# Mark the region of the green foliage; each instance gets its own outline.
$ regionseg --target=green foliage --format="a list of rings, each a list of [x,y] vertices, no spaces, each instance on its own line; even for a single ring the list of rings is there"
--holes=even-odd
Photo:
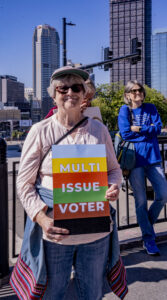
[[[145,86],[146,91],[146,95],[145,102],[154,104],[156,107],[159,113],[164,127],[167,125],[167,99],[165,99],[163,95],[159,92],[154,89],[152,89],[147,86]]]
[[[11,136],[14,138],[18,137],[17,136],[17,130],[13,130]]]
[[[118,83],[114,84],[103,84],[97,87],[96,97],[92,102],[92,106],[98,106],[100,109],[102,116],[104,124],[108,127],[109,131],[118,129],[117,123],[117,119],[120,107],[124,104],[123,96],[124,92],[124,86]],[[148,88],[150,87],[145,86],[146,92],[146,97],[145,102],[149,102],[154,104],[156,107],[161,117],[162,122],[164,127],[167,123],[167,101],[162,94],[158,92],[154,89]]]
[[[24,134],[24,132],[17,130],[13,130],[11,136],[13,137],[11,138],[18,139]]]
[[[92,106],[99,106],[102,116],[104,124],[108,127],[109,131],[113,130],[117,130],[117,118],[119,111],[120,107],[124,104],[123,97],[124,89],[123,85],[119,84],[110,84],[112,85],[107,84],[103,84],[98,87],[97,88],[97,94],[96,92],[97,97],[92,102]]]

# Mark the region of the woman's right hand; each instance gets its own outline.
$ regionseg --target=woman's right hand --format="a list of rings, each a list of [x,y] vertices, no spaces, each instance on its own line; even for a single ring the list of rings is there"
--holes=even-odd
[[[42,228],[47,238],[53,241],[54,242],[59,242],[65,238],[68,237],[69,233],[69,230],[62,228],[56,227],[54,226],[54,222],[52,218],[48,217],[42,209],[36,216],[35,220]]]

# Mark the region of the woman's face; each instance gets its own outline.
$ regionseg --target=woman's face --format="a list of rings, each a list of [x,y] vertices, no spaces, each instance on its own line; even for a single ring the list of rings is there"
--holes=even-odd
[[[136,107],[142,106],[141,105],[144,99],[144,94],[142,89],[139,85],[135,84],[131,89],[130,92],[126,94],[126,98],[130,100],[131,100],[132,106],[133,107],[135,108]]]
[[[84,88],[82,84],[83,83],[79,83],[74,79],[76,78],[69,78],[67,82],[67,80],[60,80],[58,85],[56,88],[55,92],[55,96],[54,101],[55,101],[58,108],[59,109],[69,110],[72,109],[76,109],[80,110],[80,106],[84,98]]]

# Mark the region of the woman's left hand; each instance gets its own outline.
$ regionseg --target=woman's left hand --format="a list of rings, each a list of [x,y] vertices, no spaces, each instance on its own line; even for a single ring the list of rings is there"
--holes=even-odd
[[[141,126],[131,126],[131,131],[136,132],[140,132],[141,128]]]
[[[119,188],[117,184],[112,184],[108,189],[106,192],[105,198],[110,201],[114,201],[118,199],[119,193]]]

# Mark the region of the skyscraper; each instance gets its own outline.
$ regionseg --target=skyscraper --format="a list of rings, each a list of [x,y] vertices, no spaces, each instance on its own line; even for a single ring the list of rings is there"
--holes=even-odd
[[[151,87],[154,88],[159,91],[166,97],[167,97],[167,29],[165,30],[153,32],[155,33],[152,36],[152,63],[151,70],[152,76]]]
[[[151,86],[151,22],[151,18],[152,0],[110,0],[110,48],[113,52],[113,58],[127,55],[131,53],[131,40],[137,37],[138,41],[142,43],[142,59],[135,65],[130,64],[130,62],[125,60],[118,62],[113,63],[113,66],[110,70],[110,82],[121,82],[124,84],[126,84],[128,80],[132,80],[137,79],[142,83]]]
[[[54,70],[60,67],[60,42],[59,35],[55,28],[48,25],[40,25],[35,28],[33,39],[33,82],[34,96],[36,99],[41,101],[42,110],[43,118],[49,110],[53,105],[52,100],[49,96],[47,91],[47,87],[49,86],[50,77]]]
[[[17,77],[10,75],[5,75],[1,76],[0,74],[0,101],[2,101],[4,105],[9,106],[15,106],[17,102],[18,103],[24,103],[24,83],[19,82],[17,79]]]

